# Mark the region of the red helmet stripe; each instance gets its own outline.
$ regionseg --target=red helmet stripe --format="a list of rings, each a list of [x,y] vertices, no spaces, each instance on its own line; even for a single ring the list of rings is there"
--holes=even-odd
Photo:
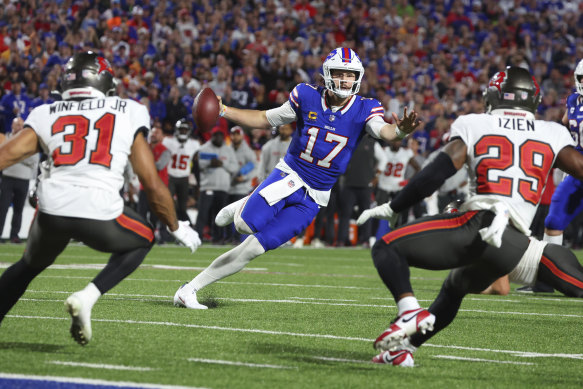
[[[342,48],[342,61],[346,63],[349,63],[350,61],[350,57],[351,57],[350,53],[350,49],[348,48]]]

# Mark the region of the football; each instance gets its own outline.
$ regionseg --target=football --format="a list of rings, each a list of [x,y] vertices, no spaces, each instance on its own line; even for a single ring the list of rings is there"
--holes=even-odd
[[[219,116],[220,110],[219,102],[216,95],[211,88],[205,87],[207,88],[202,89],[195,98],[192,109],[193,117],[198,129],[203,132],[210,131],[212,127],[214,127]]]

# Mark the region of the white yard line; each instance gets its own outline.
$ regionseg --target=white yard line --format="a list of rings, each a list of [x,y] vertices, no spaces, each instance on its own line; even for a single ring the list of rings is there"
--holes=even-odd
[[[478,358],[460,357],[456,356],[440,355],[435,355],[434,358],[457,360],[477,362],[495,363],[502,364],[525,365],[536,365],[533,363],[529,362],[507,361],[497,360],[493,360]]]
[[[279,299],[260,299],[222,298],[217,298],[217,300],[236,302],[267,303],[311,304],[312,305],[343,306],[365,307],[378,308],[395,308],[395,305],[364,304],[352,303],[340,303],[313,301],[302,301],[310,299],[301,299],[298,297],[294,297]],[[460,309],[459,312],[483,313],[505,315],[520,315],[529,316],[552,317],[583,318],[583,315],[533,312],[501,311],[496,311],[472,309]],[[105,298],[109,296],[117,296],[130,299],[138,297],[146,297],[171,300],[172,296],[166,295],[120,294],[122,293],[108,293]],[[70,294],[74,291],[59,291],[37,290],[28,290],[29,293],[41,293],[46,295],[51,293],[60,294]],[[29,299],[31,301],[55,301],[53,300]],[[137,299],[140,301],[155,301],[157,300]],[[321,299],[324,301],[335,301],[332,299]],[[340,301],[356,301],[354,300],[337,300]]]
[[[317,360],[329,361],[336,362],[356,363],[370,363],[370,360],[355,360],[351,359],[335,358],[331,357],[315,356],[310,357]]]
[[[204,363],[225,365],[238,366],[258,368],[286,369],[297,369],[297,367],[284,366],[280,365],[260,364],[242,362],[236,361],[216,360],[212,359],[196,358],[188,358],[187,360],[191,362],[197,362]]]
[[[4,373],[0,373],[0,387],[3,382],[8,383],[12,380],[47,381],[71,384],[77,384],[92,385],[100,387],[105,386],[111,386],[123,388],[136,388],[159,389],[206,389],[202,387],[197,387],[169,385],[165,385],[153,383],[125,382],[127,381],[112,381],[96,379],[91,379],[72,377],[49,376],[16,374]],[[42,385],[40,382],[39,387]]]
[[[83,367],[99,369],[114,370],[144,371],[149,371],[158,370],[148,367],[138,367],[119,365],[103,364],[91,363],[87,363],[68,361],[47,361],[46,363],[58,365],[70,366],[79,367]]]
[[[149,321],[127,320],[99,319],[92,318],[92,322],[118,323],[142,325],[164,326],[169,327],[196,328],[200,329],[261,334],[281,336],[290,336],[337,340],[371,342],[374,340],[369,338],[338,336],[327,334],[319,334],[299,333],[269,330],[236,328],[232,327],[208,326],[203,325],[168,322],[157,322]],[[535,356],[540,357],[565,358],[583,360],[583,354],[558,354],[536,353],[527,351],[511,350],[502,350],[446,345],[439,345],[426,343],[423,347],[430,347],[476,351],[499,353],[505,353],[518,356],[531,357]],[[22,319],[53,320],[70,320],[69,318],[61,317],[38,316],[20,315],[9,315],[5,316],[7,317]]]

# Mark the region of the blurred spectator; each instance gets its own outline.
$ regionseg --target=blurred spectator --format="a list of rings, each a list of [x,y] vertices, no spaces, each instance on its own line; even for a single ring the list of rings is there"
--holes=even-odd
[[[239,126],[235,126],[230,129],[231,144],[239,166],[239,170],[232,177],[227,204],[232,203],[248,195],[252,189],[252,179],[256,176],[257,159],[256,155],[245,140],[245,135],[243,129]],[[234,230],[234,226],[230,225],[227,229],[226,234],[226,240],[238,244],[242,241],[239,233]]]
[[[50,104],[54,102],[55,101],[54,99],[50,97],[50,92],[46,83],[42,83],[39,87],[39,96],[34,99],[33,100],[31,104],[31,109],[44,104]]]
[[[149,135],[149,142],[154,158],[156,168],[161,179],[167,187],[169,179],[167,166],[168,166],[172,156],[170,151],[163,145],[164,133],[163,135],[162,127],[159,122],[155,122]],[[137,212],[152,224],[157,232],[158,243],[163,243],[169,240],[170,236],[163,223],[160,222],[154,212],[151,212],[147,197],[143,187],[140,184]]]
[[[174,124],[179,120],[187,117],[188,113],[187,109],[182,102],[181,99],[179,90],[177,86],[171,86],[168,98],[165,102],[166,108],[165,106],[166,115],[164,119],[165,123]]]
[[[260,183],[269,175],[280,159],[284,157],[291,142],[293,131],[294,133],[294,128],[291,123],[278,127],[278,136],[266,142],[261,149],[259,161],[259,165],[257,169],[257,176]]]
[[[32,100],[23,90],[21,81],[19,79],[13,80],[11,82],[10,92],[2,97],[0,101],[0,114],[3,120],[1,122],[3,125],[4,131],[0,131],[0,132],[7,133],[12,127],[13,120],[16,118],[26,119],[32,107]]]
[[[231,186],[231,177],[239,172],[240,168],[235,154],[232,148],[224,144],[224,132],[218,127],[214,127],[211,131],[211,140],[201,146],[198,155],[198,161],[200,172],[200,194],[198,204],[198,211],[195,230],[199,233],[199,236],[204,237],[203,232],[205,226],[210,225],[212,233],[211,239],[213,243],[220,244],[224,243],[224,227],[219,227],[214,224],[214,216],[221,209],[228,204],[228,192]]]
[[[378,177],[385,165],[386,160],[381,145],[373,138],[367,135],[362,140],[354,152],[353,156],[340,182],[340,194],[338,203],[339,211],[339,219],[337,245],[340,246],[349,245],[349,233],[350,221],[353,217],[354,210],[354,206],[358,206],[358,214],[365,210],[370,208],[373,186],[376,186]],[[371,220],[359,227],[357,243],[366,245],[368,247],[371,234]]]
[[[2,171],[2,179],[0,183],[0,236],[3,231],[7,213],[10,206],[12,203],[13,211],[9,238],[11,243],[22,243],[18,235],[22,225],[22,213],[28,194],[29,182],[36,178],[39,160],[39,153],[28,158],[7,168]],[[21,117],[17,117],[12,120],[11,127],[12,132],[7,137],[8,139],[18,134],[23,128],[24,121]]]

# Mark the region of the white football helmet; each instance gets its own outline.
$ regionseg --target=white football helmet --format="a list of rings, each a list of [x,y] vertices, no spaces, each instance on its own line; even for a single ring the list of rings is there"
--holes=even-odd
[[[356,52],[349,48],[340,47],[335,49],[328,55],[323,64],[323,76],[326,88],[330,90],[340,98],[346,98],[357,93],[358,93],[364,73],[364,68],[361,61]],[[336,86],[331,76],[331,71],[332,69],[347,70],[356,72],[356,79],[351,89],[342,89]]]
[[[577,93],[578,93],[583,96],[583,59],[581,60],[580,60],[575,69],[574,73],[575,85]]]

